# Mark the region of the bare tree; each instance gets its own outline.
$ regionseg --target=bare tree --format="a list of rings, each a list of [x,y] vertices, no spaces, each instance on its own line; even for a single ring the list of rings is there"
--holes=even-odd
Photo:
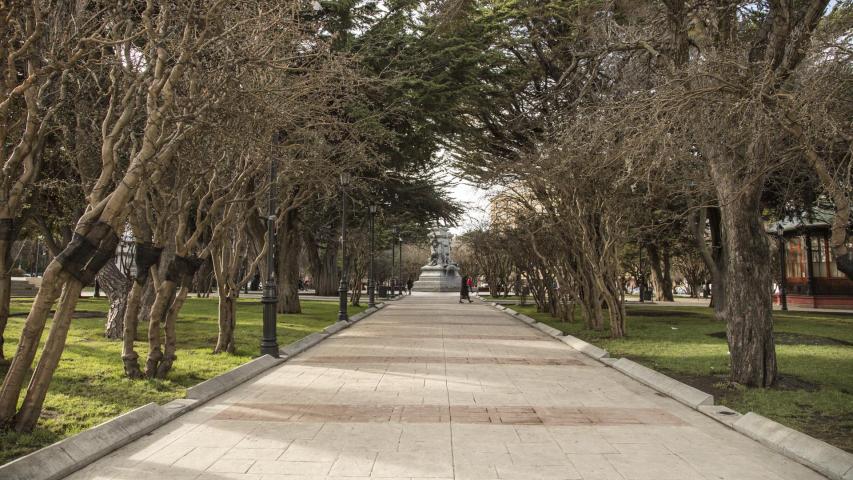
[[[3,334],[8,319],[11,288],[11,248],[21,227],[23,208],[42,165],[42,154],[47,138],[57,126],[53,119],[69,99],[67,91],[67,73],[78,67],[78,63],[102,44],[108,7],[93,4],[90,9],[83,3],[69,4],[65,2],[41,1],[13,1],[0,4],[0,107],[0,158],[3,164],[0,180],[0,358],[3,358]]]
[[[97,49],[99,57],[90,61],[106,66],[110,72],[106,108],[101,112],[102,124],[99,173],[87,192],[87,209],[78,222],[74,239],[49,265],[25,325],[17,352],[0,390],[0,419],[5,423],[13,422],[18,431],[30,430],[38,419],[46,392],[62,351],[73,311],[80,291],[112,256],[134,201],[145,197],[138,194],[148,186],[157,184],[185,139],[200,128],[205,118],[224,104],[237,89],[231,86],[233,58],[257,58],[247,53],[255,45],[261,52],[264,47],[243,40],[260,32],[269,12],[286,11],[281,7],[261,8],[253,12],[219,2],[203,7],[192,2],[155,6],[149,1],[142,12],[134,11],[136,3],[121,4],[103,11],[116,16],[94,20],[106,29],[113,48]],[[45,346],[19,410],[17,406],[23,382],[34,358],[51,306],[62,293]],[[135,132],[127,128],[135,118],[141,128]],[[222,48],[225,41],[230,42],[231,48]]]

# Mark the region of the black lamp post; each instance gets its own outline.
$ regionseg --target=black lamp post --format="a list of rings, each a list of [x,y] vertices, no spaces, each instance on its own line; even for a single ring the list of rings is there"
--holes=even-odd
[[[638,284],[639,293],[640,299],[639,297],[639,302],[644,303],[645,292],[644,289],[643,257],[643,248],[644,247],[640,246],[639,251],[639,263],[638,261],[639,266],[638,279],[637,278]]]
[[[399,257],[398,268],[399,273],[398,277],[399,279],[399,291],[400,295],[404,295],[404,290],[406,287],[406,280],[403,276],[403,243],[402,236],[398,236],[399,248]]]
[[[781,223],[777,225],[777,234],[779,242],[780,262],[780,300],[781,310],[786,311],[788,310],[787,304],[786,285],[787,281],[786,266],[786,245],[784,235],[784,229]]]
[[[346,171],[340,174],[341,192],[341,241],[342,263],[341,274],[339,288],[339,306],[338,321],[348,321],[347,304],[348,283],[347,276],[347,271],[348,263],[346,247],[346,188],[350,182],[350,175]]]
[[[40,249],[40,237],[36,236],[36,244],[34,260],[32,268],[32,276],[37,278],[39,271]]]
[[[275,159],[271,156],[269,168],[269,184],[267,226],[267,266],[268,274],[265,282],[261,301],[263,305],[263,334],[260,346],[260,355],[270,355],[274,357],[279,357],[279,349],[277,341],[276,320],[277,300],[277,292],[275,276],[274,251],[275,241],[274,227],[275,218],[275,196],[276,166]],[[278,140],[279,136],[277,134],[274,140]]]
[[[369,252],[368,275],[368,308],[375,308],[375,288],[374,265],[374,244],[375,240],[374,219],[377,207],[374,203],[368,206],[369,214]]]
[[[397,272],[396,263],[396,249],[397,241],[399,237],[399,228],[395,226],[392,230],[392,258],[391,281],[391,294],[393,297],[396,293],[397,287],[397,280],[396,276]]]

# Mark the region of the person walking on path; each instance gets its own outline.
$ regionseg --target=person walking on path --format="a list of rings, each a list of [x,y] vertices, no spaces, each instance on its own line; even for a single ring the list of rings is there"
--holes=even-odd
[[[469,303],[473,303],[469,295],[469,285],[468,283],[470,280],[468,276],[464,276],[462,280],[460,287],[460,298],[459,303],[463,303],[463,300],[468,300]]]
[[[474,291],[474,285],[473,278],[471,277],[467,277],[467,281],[466,282],[468,289],[469,298],[469,302],[471,301],[470,298],[470,293]]]
[[[406,283],[407,291],[408,291],[408,295],[411,295],[414,282],[413,281],[411,277],[409,277]]]

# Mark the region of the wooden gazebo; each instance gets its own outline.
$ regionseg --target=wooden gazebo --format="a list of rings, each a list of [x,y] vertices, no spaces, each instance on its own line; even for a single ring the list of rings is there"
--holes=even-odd
[[[785,243],[785,279],[787,302],[789,306],[820,308],[853,309],[853,282],[837,269],[829,244],[831,229],[832,213],[818,212],[806,218],[797,218],[772,225],[778,230],[780,225]],[[780,291],[775,291],[774,296],[774,304],[780,304]]]

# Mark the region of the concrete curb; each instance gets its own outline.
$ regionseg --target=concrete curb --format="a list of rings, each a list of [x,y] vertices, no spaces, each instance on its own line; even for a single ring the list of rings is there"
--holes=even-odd
[[[196,400],[201,403],[205,402],[241,384],[274,366],[279,364],[285,360],[281,358],[275,358],[269,355],[264,355],[237,367],[225,373],[207,380],[187,389],[186,396],[187,399]]]
[[[312,347],[326,338],[331,335],[323,332],[315,332],[295,342],[283,347],[279,351],[280,355],[288,357],[294,356]]]
[[[195,408],[202,403],[198,400],[185,398],[183,399],[177,399],[162,405],[162,408],[166,409],[169,414],[169,421],[186,413]]]
[[[155,403],[149,403],[78,434],[55,443],[0,467],[0,478],[7,480],[33,480],[37,479],[52,480],[64,477],[115,450],[145,435],[170,420],[169,411]]]
[[[511,316],[549,335],[558,339],[563,339],[563,332],[546,324],[539,322],[532,318],[516,311],[494,302],[490,303],[490,305],[506,314]]]
[[[613,363],[612,367],[632,378],[654,389],[666,394],[684,404],[696,410],[701,405],[714,405],[713,396],[671,378],[656,371],[624,358],[621,358]]]
[[[349,321],[339,321],[325,328],[322,332],[331,335],[351,326],[352,319]]]
[[[590,357],[597,360],[601,360],[602,358],[609,357],[609,353],[607,351],[593,345],[571,335],[565,335],[559,338],[562,341],[573,348]]]
[[[354,324],[379,310],[387,304],[383,303],[378,305],[374,308],[369,308],[359,313],[352,316],[348,318],[349,325],[347,326]]]
[[[734,428],[734,424],[743,416],[741,414],[727,407],[719,405],[701,405],[697,408],[698,411],[730,428]]]
[[[553,337],[559,338],[563,338],[563,332],[546,324],[539,322],[535,322],[537,323],[532,324],[533,327]]]
[[[790,458],[795,460],[824,475],[833,480],[848,480],[853,479],[853,455],[831,445],[754,413],[750,412],[738,419],[733,426],[735,430]]]

